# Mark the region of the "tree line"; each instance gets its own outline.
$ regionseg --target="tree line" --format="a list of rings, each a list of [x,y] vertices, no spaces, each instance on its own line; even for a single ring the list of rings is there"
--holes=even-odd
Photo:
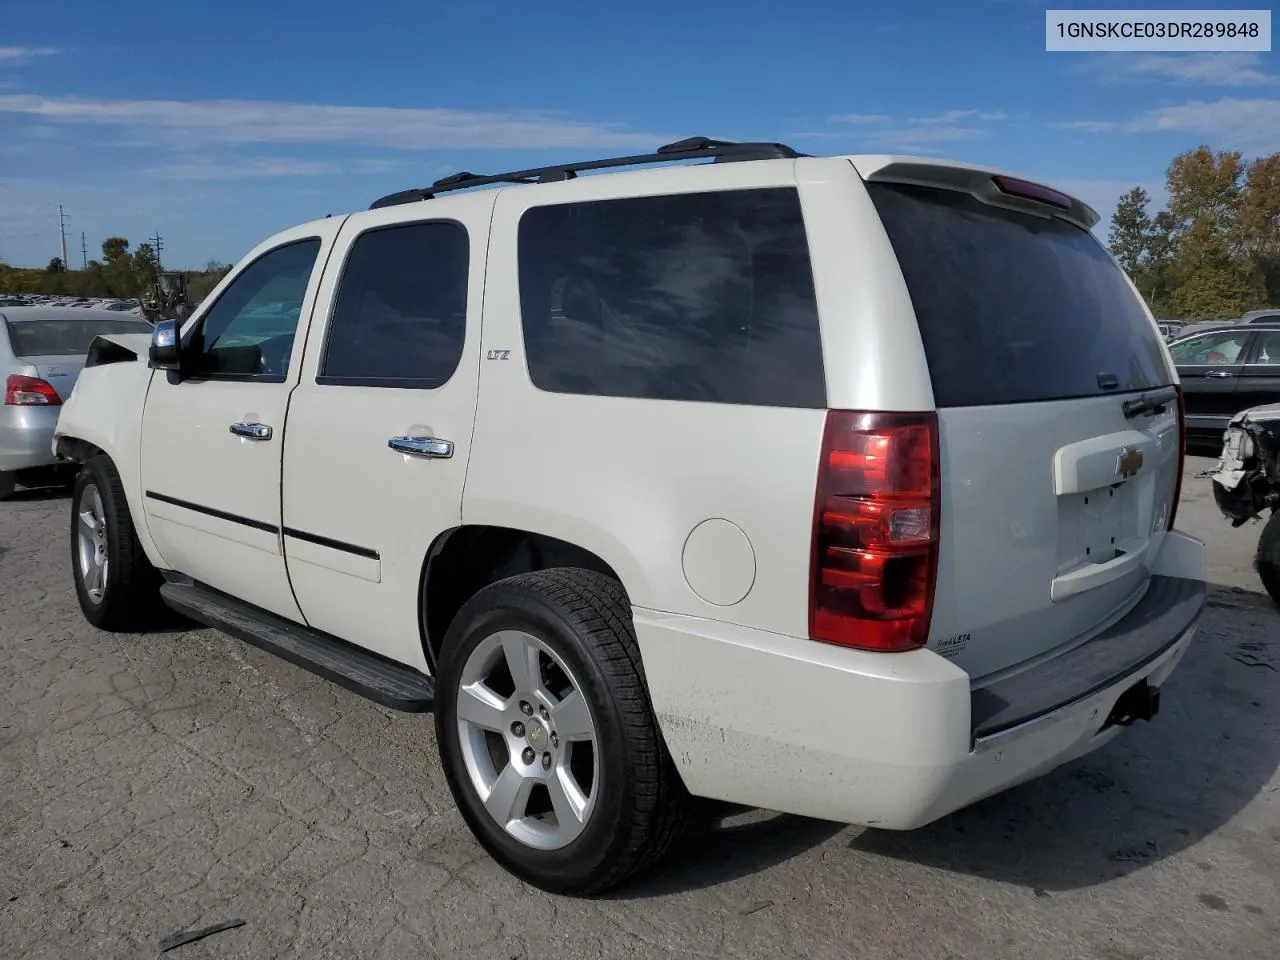
[[[1158,318],[1193,320],[1218,320],[1238,317],[1250,310],[1280,305],[1280,152],[1246,161],[1238,151],[1214,151],[1204,145],[1176,156],[1166,171],[1167,208],[1151,214],[1151,197],[1139,186],[1122,196],[1112,217],[1109,236],[1110,247]]]
[[[157,256],[151,245],[143,243],[130,252],[128,239],[121,237],[109,237],[101,244],[102,258],[89,261],[83,270],[71,270],[56,256],[45,269],[13,267],[0,262],[0,293],[26,293],[100,298],[144,299],[150,296],[160,268]],[[211,260],[203,270],[185,271],[188,297],[192,304],[199,303],[230,270],[230,266]]]

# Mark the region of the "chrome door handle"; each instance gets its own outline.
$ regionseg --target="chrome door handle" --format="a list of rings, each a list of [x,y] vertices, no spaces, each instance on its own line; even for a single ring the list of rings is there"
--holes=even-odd
[[[401,436],[391,438],[388,442],[388,446],[395,451],[412,456],[433,459],[445,459],[453,457],[454,445],[451,441],[439,439],[434,437],[414,436]]]
[[[1210,370],[1205,373],[1205,377],[1226,378],[1234,376],[1234,372],[1226,371]]]
[[[258,423],[237,422],[230,425],[230,433],[237,436],[258,441],[269,440],[273,434],[270,426]]]

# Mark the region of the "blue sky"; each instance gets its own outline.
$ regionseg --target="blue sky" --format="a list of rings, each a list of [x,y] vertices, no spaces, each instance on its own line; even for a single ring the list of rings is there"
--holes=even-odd
[[[158,230],[165,238],[165,265],[195,267],[212,258],[231,262],[275,230],[327,213],[364,208],[375,197],[459,170],[496,171],[564,159],[642,151],[691,134],[785,141],[808,153],[923,153],[1000,166],[1069,189],[1109,216],[1118,194],[1139,183],[1159,198],[1166,164],[1175,153],[1202,143],[1252,154],[1280,151],[1280,65],[1275,54],[1045,53],[1044,3],[1021,0],[897,0],[892,4],[746,0],[608,5],[465,2],[236,0],[151,6],[43,0],[34,4],[7,3],[0,25],[0,257],[14,265],[42,265],[58,253],[58,203],[67,209],[72,266],[80,266],[80,232],[87,233],[90,258],[107,235],[124,235],[134,244]]]

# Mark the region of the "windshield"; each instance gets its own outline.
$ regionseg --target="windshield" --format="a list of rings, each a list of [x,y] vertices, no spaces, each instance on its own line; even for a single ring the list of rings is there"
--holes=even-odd
[[[144,320],[108,320],[87,318],[83,319],[43,319],[12,321],[8,324],[10,341],[15,356],[24,358],[46,356],[82,356],[87,354],[89,345],[96,336],[103,335],[143,333],[150,335],[152,326]]]
[[[1159,332],[1117,265],[1090,233],[1058,218],[1042,218],[988,205],[958,191],[872,182],[867,186],[898,258],[916,314],[939,408],[1046,401],[1149,388],[1172,382]]]

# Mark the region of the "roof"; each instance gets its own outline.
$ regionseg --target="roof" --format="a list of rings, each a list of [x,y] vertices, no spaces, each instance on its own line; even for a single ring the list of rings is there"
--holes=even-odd
[[[42,306],[7,307],[0,308],[0,315],[11,322],[25,322],[45,320],[79,320],[148,322],[139,316],[119,311],[112,311],[82,307]]]

